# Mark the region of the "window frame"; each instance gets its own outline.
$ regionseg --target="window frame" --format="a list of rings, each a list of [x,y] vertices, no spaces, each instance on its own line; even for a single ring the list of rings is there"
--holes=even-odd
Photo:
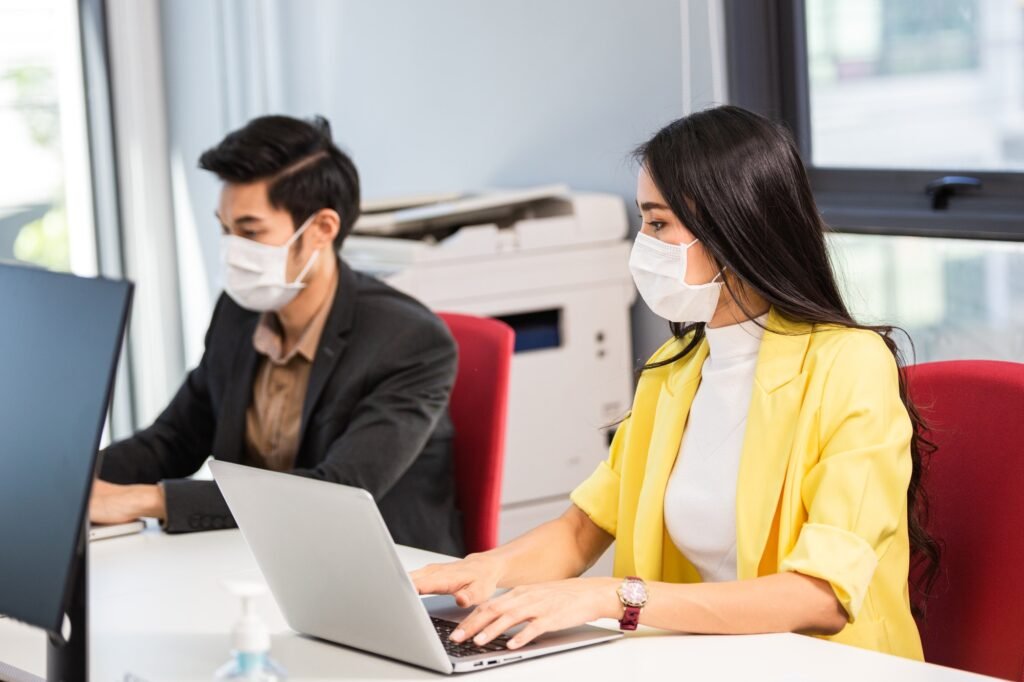
[[[805,163],[818,206],[826,223],[837,232],[1010,241],[1024,241],[1024,171],[977,171],[963,168],[911,169],[831,167],[813,165],[804,0],[723,0],[730,102],[784,122],[794,134]],[[958,175],[980,179],[982,189],[952,195],[947,209],[932,209],[932,199],[925,191],[926,184],[939,178]]]
[[[98,265],[101,276],[122,279],[125,273],[124,256],[121,247],[123,237],[119,190],[116,179],[118,171],[106,26],[106,0],[78,0],[81,61],[86,93],[85,108],[88,132],[89,157],[92,174],[93,209]],[[112,440],[126,438],[134,432],[137,422],[134,365],[135,348],[130,338],[125,338],[117,368],[109,415],[109,435]]]

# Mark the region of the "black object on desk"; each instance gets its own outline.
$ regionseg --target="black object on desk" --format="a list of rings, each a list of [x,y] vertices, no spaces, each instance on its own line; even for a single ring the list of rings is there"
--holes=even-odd
[[[28,267],[0,265],[0,555],[0,613],[48,631],[47,679],[67,682],[87,680],[87,506],[131,299],[132,286],[129,282],[82,278]]]

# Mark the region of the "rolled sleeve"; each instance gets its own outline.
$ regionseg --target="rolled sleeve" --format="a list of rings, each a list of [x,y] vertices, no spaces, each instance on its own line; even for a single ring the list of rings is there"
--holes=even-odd
[[[837,598],[847,613],[849,622],[853,622],[862,604],[878,563],[878,559],[872,547],[863,539],[852,532],[833,526],[810,523],[803,526],[795,546],[780,565],[780,570],[797,572],[829,582]]]
[[[620,482],[620,474],[610,466],[608,461],[603,461],[592,474],[572,492],[570,497],[572,502],[591,518],[593,522],[603,530],[613,536],[616,536]]]
[[[611,443],[607,460],[600,463],[596,470],[571,493],[570,499],[579,508],[601,529],[615,537],[618,526],[619,506],[621,483],[621,474],[625,445],[628,438],[630,420],[628,416],[617,428]]]

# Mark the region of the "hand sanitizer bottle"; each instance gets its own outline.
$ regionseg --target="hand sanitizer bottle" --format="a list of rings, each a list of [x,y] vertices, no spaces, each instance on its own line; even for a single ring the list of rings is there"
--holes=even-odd
[[[242,615],[232,631],[232,659],[218,669],[214,675],[214,680],[243,680],[247,682],[281,682],[286,680],[286,673],[269,655],[271,641],[267,628],[255,613],[253,600],[266,592],[266,586],[256,582],[234,581],[225,581],[225,587],[242,600]]]

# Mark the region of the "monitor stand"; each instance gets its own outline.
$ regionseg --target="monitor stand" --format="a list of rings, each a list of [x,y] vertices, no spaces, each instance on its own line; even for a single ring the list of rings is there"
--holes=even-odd
[[[72,583],[68,594],[67,617],[70,624],[70,638],[66,641],[51,634],[47,634],[47,646],[46,677],[42,678],[0,662],[0,682],[87,682],[88,676],[87,588],[88,584],[87,566],[88,548],[88,522],[87,517],[83,522],[77,556],[72,572]]]

